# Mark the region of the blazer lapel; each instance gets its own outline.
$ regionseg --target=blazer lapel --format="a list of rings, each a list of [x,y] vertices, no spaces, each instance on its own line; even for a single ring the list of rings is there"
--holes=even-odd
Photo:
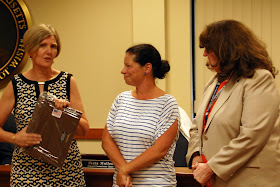
[[[198,133],[201,134],[202,134],[202,125],[204,120],[204,116],[206,108],[207,107],[210,100],[214,91],[215,87],[217,83],[217,79],[215,75],[208,83],[205,88],[204,95],[199,107],[199,108],[201,111],[196,112],[202,115],[198,116],[197,117],[197,124],[199,124],[198,127]]]
[[[236,83],[237,83],[239,79],[236,75],[237,74],[233,74],[231,78],[227,84],[224,89],[221,93],[221,94],[213,107],[213,108],[208,118],[205,130],[203,131],[206,131],[209,126],[210,125],[213,118],[216,113],[222,106],[227,100],[230,96],[237,85]],[[213,90],[212,92],[210,97],[212,96]],[[209,103],[209,100],[208,101]]]

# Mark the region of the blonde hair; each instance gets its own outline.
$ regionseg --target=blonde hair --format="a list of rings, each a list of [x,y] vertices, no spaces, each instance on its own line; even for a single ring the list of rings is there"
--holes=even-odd
[[[39,24],[41,25],[34,26],[27,30],[24,35],[23,38],[23,43],[26,51],[29,55],[36,51],[39,47],[41,42],[45,39],[51,37],[49,36],[53,36],[56,38],[57,46],[57,53],[56,58],[59,54],[61,49],[61,45],[59,36],[55,28],[48,24]]]

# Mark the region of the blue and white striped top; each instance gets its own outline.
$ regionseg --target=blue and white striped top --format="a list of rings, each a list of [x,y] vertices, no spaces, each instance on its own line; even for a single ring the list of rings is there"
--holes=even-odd
[[[113,103],[107,119],[107,126],[108,130],[121,152],[126,161],[129,162],[145,151],[147,149],[153,146],[155,142],[162,134],[168,130],[170,126],[174,123],[177,118],[178,122],[180,126],[180,120],[178,107],[176,99],[172,96],[167,94],[154,99],[144,100],[140,100],[135,98],[131,95],[131,91],[127,91],[118,95]],[[138,171],[132,174],[133,186],[176,186],[176,177],[174,167],[173,155],[176,146],[176,142],[178,138],[178,133],[167,154],[161,159],[159,161],[148,167]],[[116,179],[117,169],[114,176],[114,186],[116,186]]]

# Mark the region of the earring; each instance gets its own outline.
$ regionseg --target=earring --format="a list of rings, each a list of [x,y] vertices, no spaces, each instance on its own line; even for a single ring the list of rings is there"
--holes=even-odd
[[[145,75],[147,75],[146,71],[144,74]]]

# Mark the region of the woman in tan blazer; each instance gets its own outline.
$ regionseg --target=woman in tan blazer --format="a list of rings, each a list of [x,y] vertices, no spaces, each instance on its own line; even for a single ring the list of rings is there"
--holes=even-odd
[[[190,131],[190,139],[188,153],[186,157],[188,165],[193,168],[193,174],[195,179],[202,185],[223,187],[221,186],[234,187],[263,186],[276,187],[280,187],[280,128],[279,107],[280,99],[274,79],[276,74],[276,71],[266,50],[263,43],[246,26],[239,22],[232,20],[222,20],[206,26],[204,30],[200,35],[199,40],[201,48],[205,48],[203,55],[208,58],[207,65],[209,69],[218,72],[207,84],[204,90],[203,97]]]

